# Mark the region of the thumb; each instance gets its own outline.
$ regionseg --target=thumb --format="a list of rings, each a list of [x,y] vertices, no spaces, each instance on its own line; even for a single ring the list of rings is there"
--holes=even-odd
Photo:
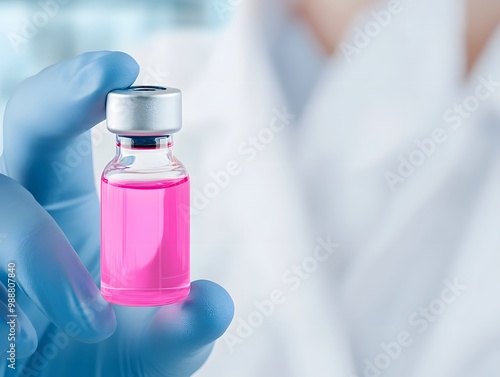
[[[149,369],[145,371],[145,376],[151,377],[162,376],[187,376],[192,374],[201,367],[208,357],[213,346],[213,342],[223,334],[229,325],[234,315],[234,304],[228,293],[220,286],[210,281],[200,280],[192,283],[190,294],[187,299],[180,303],[160,308],[153,316],[144,333],[142,351],[143,364]]]

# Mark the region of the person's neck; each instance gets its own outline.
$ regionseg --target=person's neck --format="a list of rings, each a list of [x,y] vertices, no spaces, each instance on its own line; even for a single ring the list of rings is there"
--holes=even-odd
[[[500,24],[500,2],[497,0],[468,0],[467,19],[467,73],[471,72],[487,46],[489,41],[497,28]]]
[[[305,23],[310,29],[325,52],[330,55],[334,52],[340,43],[347,29],[360,11],[374,2],[374,0],[331,0],[327,1],[321,0],[298,0],[294,8],[295,12]]]

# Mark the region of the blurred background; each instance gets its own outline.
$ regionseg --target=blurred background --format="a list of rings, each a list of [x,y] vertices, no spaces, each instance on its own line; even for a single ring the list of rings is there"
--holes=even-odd
[[[119,50],[131,54],[142,66],[137,84],[173,86],[183,90],[184,128],[176,138],[175,153],[190,171],[192,182],[192,279],[205,278],[221,283],[231,294],[236,304],[235,320],[197,376],[322,376],[369,377],[388,376],[492,376],[500,373],[500,303],[498,299],[500,255],[500,156],[498,150],[500,115],[500,3],[494,0],[388,0],[201,0],[93,1],[67,0],[17,1],[1,0],[0,5],[0,116],[18,83],[54,63],[92,50]],[[114,138],[101,123],[92,131],[96,186],[102,169],[114,154]]]

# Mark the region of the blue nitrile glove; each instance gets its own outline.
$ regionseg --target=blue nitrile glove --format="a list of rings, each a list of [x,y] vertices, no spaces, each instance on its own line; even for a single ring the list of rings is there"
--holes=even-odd
[[[50,67],[24,82],[8,103],[5,115],[3,164],[8,176],[0,175],[0,318],[1,375],[66,377],[121,376],[161,377],[168,376],[189,376],[201,366],[208,357],[214,342],[225,331],[233,316],[233,303],[225,290],[210,281],[193,282],[191,293],[185,301],[169,306],[153,308],[139,308],[112,306],[103,299],[96,285],[99,280],[99,205],[94,183],[89,129],[104,119],[106,94],[112,89],[130,86],[138,76],[139,66],[129,55],[117,52],[92,52]],[[15,349],[17,357],[15,369],[10,369],[6,356],[11,343],[7,341],[8,331],[8,262],[15,262],[17,328]]]

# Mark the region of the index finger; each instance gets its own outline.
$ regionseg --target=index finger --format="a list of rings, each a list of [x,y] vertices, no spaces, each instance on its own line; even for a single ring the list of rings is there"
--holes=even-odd
[[[113,89],[127,87],[135,81],[139,71],[138,65],[129,55],[119,52],[100,51],[87,53],[49,67],[23,82],[8,102],[4,119],[4,152],[3,159],[8,175],[26,187],[44,207],[57,204],[61,200],[68,202],[87,196],[95,191],[92,170],[92,158],[90,150],[79,155],[78,159],[62,179],[55,166],[68,164],[68,150],[78,150],[80,142],[85,139],[85,132],[98,123],[105,119],[105,105],[107,93]]]

